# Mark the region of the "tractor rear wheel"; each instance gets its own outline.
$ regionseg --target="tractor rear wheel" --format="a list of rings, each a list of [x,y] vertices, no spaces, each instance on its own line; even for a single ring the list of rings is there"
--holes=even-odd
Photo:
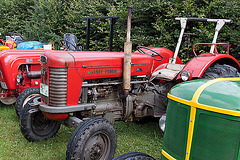
[[[220,65],[221,64],[216,64],[212,67],[209,67],[204,73],[202,77],[202,78],[211,79],[217,78],[232,77],[240,77],[240,74],[236,68],[232,66],[226,64]]]
[[[155,160],[154,158],[149,155],[145,154],[146,153],[134,152],[129,152],[131,153],[126,153],[117,157],[118,158],[112,159],[115,160]]]
[[[29,141],[34,141],[43,140],[51,137],[55,135],[58,131],[60,127],[60,123],[55,121],[50,120],[44,117],[44,116],[41,111],[37,108],[33,106],[30,105],[30,103],[33,103],[34,98],[38,98],[41,96],[40,95],[30,99],[22,110],[20,118],[20,123],[21,131],[25,138]]]
[[[20,116],[21,112],[24,107],[24,106],[31,98],[36,96],[39,95],[40,95],[40,89],[37,87],[32,87],[30,88],[29,88],[23,91],[18,97],[15,104],[15,110],[18,117]]]
[[[113,126],[110,122],[103,118],[100,118],[96,117],[87,120],[80,124],[73,133],[69,141],[67,148],[66,154],[66,158],[67,160],[74,159],[80,159],[97,160],[95,159],[102,160],[112,160],[117,146],[117,138],[115,130]]]

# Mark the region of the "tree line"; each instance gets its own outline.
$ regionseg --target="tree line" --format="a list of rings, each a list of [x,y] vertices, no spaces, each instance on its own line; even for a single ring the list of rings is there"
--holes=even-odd
[[[126,41],[127,15],[127,9],[130,5],[134,5],[134,9],[132,15],[132,23],[131,40],[133,44],[133,50],[138,46],[153,46],[164,47],[174,51],[180,31],[180,22],[175,20],[176,17],[220,18],[233,20],[233,23],[224,25],[220,33],[217,42],[230,42],[230,54],[240,60],[240,30],[239,32],[240,22],[239,16],[240,10],[240,0],[234,0],[230,1],[220,0],[158,0],[153,1],[149,0],[144,1],[140,0],[21,0],[0,0],[0,12],[1,16],[0,25],[0,30],[2,35],[1,39],[4,39],[8,32],[15,32],[21,34],[26,41],[31,40],[36,40],[43,43],[56,42],[60,41],[66,33],[71,33],[77,36],[79,45],[83,46],[83,51],[86,45],[86,30],[87,22],[83,18],[93,16],[97,17],[106,16],[118,16],[119,18],[114,26],[113,51],[123,51],[124,42]],[[192,48],[195,43],[203,42],[207,43],[211,42],[213,37],[216,23],[191,22],[193,23],[188,23],[186,31],[188,34],[184,35],[184,40],[180,50],[181,58],[187,60],[192,56]],[[91,21],[90,44],[90,50],[108,50],[109,32],[110,23],[109,19],[97,19]]]

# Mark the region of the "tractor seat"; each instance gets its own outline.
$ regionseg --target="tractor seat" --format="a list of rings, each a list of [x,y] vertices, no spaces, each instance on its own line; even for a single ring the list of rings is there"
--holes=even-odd
[[[180,64],[174,64],[168,63],[166,68],[162,69],[160,69],[156,71],[153,72],[152,77],[155,77],[155,79],[162,79],[170,81],[173,80],[184,67],[186,65]]]
[[[68,52],[69,51],[74,51],[78,50],[76,51],[80,51],[83,49],[81,49],[82,47],[81,46],[77,46],[77,37],[74,35],[70,33],[66,33],[64,36],[64,48],[66,48]]]

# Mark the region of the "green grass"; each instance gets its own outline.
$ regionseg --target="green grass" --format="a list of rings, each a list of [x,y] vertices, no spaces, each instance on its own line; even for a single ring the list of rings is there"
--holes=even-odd
[[[62,125],[58,133],[54,137],[47,140],[35,142],[28,142],[21,133],[19,125],[19,121],[15,113],[14,106],[2,107],[1,105],[0,110],[0,160],[11,159],[26,160],[24,159],[33,160],[37,159],[40,160],[64,160],[68,142],[71,135],[75,128],[68,128]],[[156,159],[160,159],[160,153],[162,146],[162,140],[163,134],[159,129],[157,121],[148,121],[143,124],[136,123],[132,122],[126,122],[119,121],[114,124],[114,126],[117,132],[118,144],[115,156],[117,156],[127,152],[131,152],[135,151],[147,153]]]

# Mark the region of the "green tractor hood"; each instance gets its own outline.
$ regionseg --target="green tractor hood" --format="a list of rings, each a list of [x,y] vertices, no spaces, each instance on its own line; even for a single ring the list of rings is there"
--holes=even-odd
[[[169,98],[181,103],[191,105],[193,102],[195,107],[213,111],[214,112],[219,112],[224,111],[223,114],[228,114],[226,113],[231,112],[232,114],[236,111],[240,111],[240,78],[223,78],[219,79],[209,80],[206,79],[181,83],[172,88],[168,96]],[[237,115],[240,116],[240,112],[236,112]]]

